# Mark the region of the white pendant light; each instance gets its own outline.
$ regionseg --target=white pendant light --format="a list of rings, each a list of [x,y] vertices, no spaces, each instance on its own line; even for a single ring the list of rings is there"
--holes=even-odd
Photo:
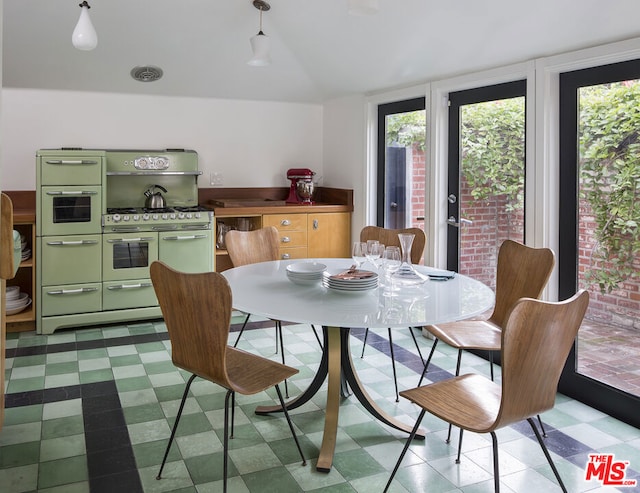
[[[355,15],[359,16],[366,15],[371,15],[375,14],[379,11],[379,7],[378,0],[348,0],[348,13],[351,15]]]
[[[253,0],[253,4],[260,12],[260,17],[259,32],[250,39],[251,49],[252,47],[253,56],[247,63],[252,66],[266,66],[271,64],[270,49],[270,40],[268,36],[266,36],[262,30],[262,12],[270,10],[270,5],[266,2],[262,0]]]
[[[88,11],[90,7],[86,0],[79,4],[81,11],[80,16],[72,35],[72,41],[73,45],[76,49],[88,51],[93,50],[97,45],[98,40],[96,31],[91,21]]]

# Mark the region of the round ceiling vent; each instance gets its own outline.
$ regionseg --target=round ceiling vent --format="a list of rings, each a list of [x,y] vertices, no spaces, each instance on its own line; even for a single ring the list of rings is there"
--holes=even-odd
[[[163,71],[159,67],[153,66],[147,65],[149,66],[139,66],[135,67],[131,70],[131,74],[132,78],[138,81],[145,82],[151,82],[159,80],[163,76]]]

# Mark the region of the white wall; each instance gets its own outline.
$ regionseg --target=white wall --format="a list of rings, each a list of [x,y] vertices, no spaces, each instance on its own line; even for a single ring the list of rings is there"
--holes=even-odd
[[[352,238],[357,237],[361,228],[366,225],[366,181],[367,177],[366,156],[366,126],[365,99],[363,95],[358,95],[329,101],[324,104],[323,121],[323,128],[324,184],[354,190],[354,210],[352,218]]]
[[[35,190],[35,152],[41,148],[77,147],[96,148],[160,149],[171,147],[195,149],[199,154],[200,168],[204,173],[199,180],[199,187],[209,187],[211,172],[222,173],[223,187],[256,187],[289,186],[285,171],[292,167],[308,167],[323,177],[323,109],[321,105],[290,103],[92,93],[3,88],[1,99],[0,132],[3,144],[0,154],[4,190]],[[324,179],[325,186],[343,186],[342,182]]]

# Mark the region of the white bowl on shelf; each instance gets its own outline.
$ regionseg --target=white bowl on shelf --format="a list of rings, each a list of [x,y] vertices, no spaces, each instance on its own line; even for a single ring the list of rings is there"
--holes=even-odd
[[[18,286],[7,286],[6,289],[6,301],[15,300],[20,296],[20,287]]]
[[[27,297],[27,302],[17,307],[11,308],[11,310],[8,306],[6,310],[6,315],[14,315],[21,312],[27,308],[31,303],[32,301],[31,299]]]

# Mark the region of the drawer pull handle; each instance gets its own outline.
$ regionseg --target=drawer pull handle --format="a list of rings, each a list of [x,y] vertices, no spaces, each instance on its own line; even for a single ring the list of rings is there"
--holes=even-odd
[[[314,219],[313,222],[313,229],[315,230],[319,229],[319,223],[318,219]]]
[[[110,290],[132,289],[153,287],[151,283],[135,283],[137,284],[118,285],[108,286],[107,289]]]
[[[88,160],[48,160],[47,159],[46,164],[59,165],[65,165],[69,164],[78,165],[91,165],[98,164],[98,161]]]
[[[281,255],[281,258],[285,260],[290,258],[290,254],[288,253],[286,253]]]
[[[127,243],[144,242],[148,242],[153,241],[154,237],[141,237],[137,238],[122,238],[108,239],[107,242],[110,243]]]
[[[291,241],[290,237],[286,236],[284,237],[282,237],[281,242],[283,243],[287,243],[291,242]]]
[[[287,219],[283,219],[282,221],[281,219],[281,225],[284,226],[289,226],[291,225],[291,221]]]
[[[61,190],[58,190],[54,191],[50,191],[46,192],[47,194],[48,195],[53,196],[68,195],[72,196],[85,195],[95,195],[99,192],[95,191],[77,191]]]
[[[57,295],[78,294],[92,292],[94,292],[98,290],[98,288],[94,287],[90,288],[67,289],[56,290],[54,291],[48,291],[47,294],[52,295]]]
[[[170,241],[189,240],[200,239],[207,238],[207,236],[205,235],[189,235],[187,236],[177,236],[165,237],[162,239]]]
[[[96,240],[80,240],[76,241],[53,241],[47,242],[47,245],[54,246],[62,246],[83,245],[96,244],[99,242]]]

